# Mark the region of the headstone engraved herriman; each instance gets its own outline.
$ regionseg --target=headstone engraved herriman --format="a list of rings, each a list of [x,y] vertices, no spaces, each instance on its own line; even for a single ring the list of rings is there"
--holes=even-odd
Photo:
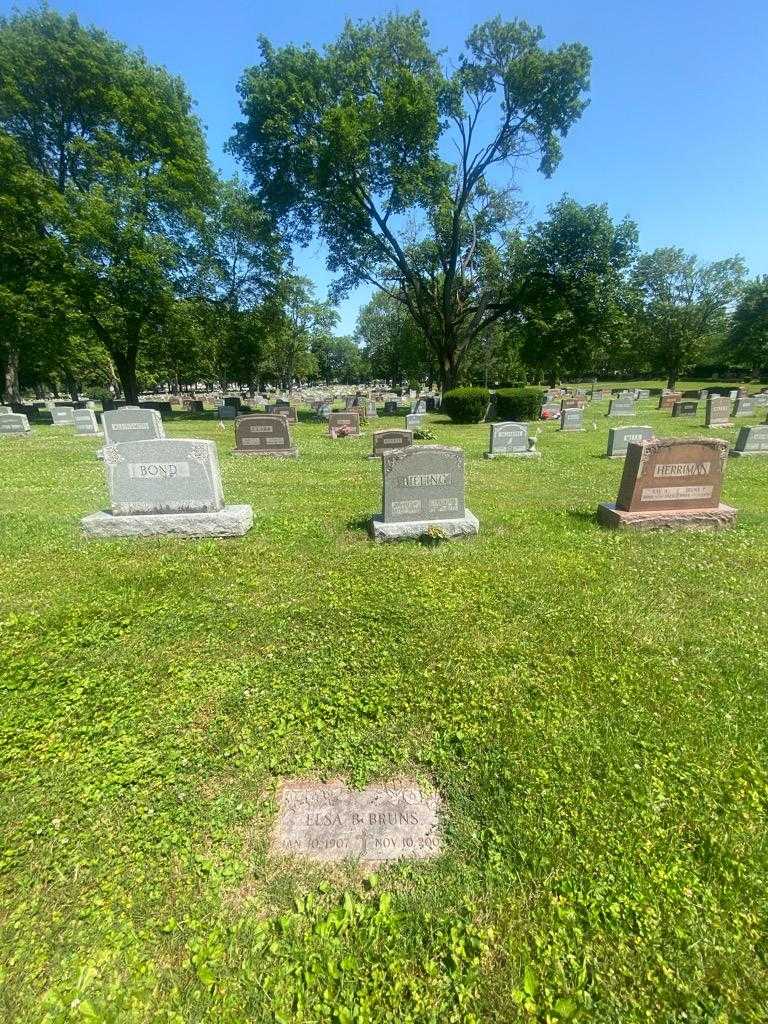
[[[102,416],[102,425],[106,445],[130,441],[151,440],[165,438],[165,433],[160,414],[155,410],[130,406],[126,406],[116,410],[105,412]]]
[[[99,424],[95,414],[92,409],[74,409],[73,418],[75,431],[75,435],[82,436],[100,436]]]
[[[289,422],[286,417],[279,414],[248,414],[238,418],[235,423],[236,454],[293,458],[297,457],[297,450],[291,439]]]
[[[650,440],[653,436],[653,427],[632,425],[610,428],[609,430],[607,451],[605,455],[609,458],[625,458],[629,443]]]
[[[21,414],[9,412],[9,413],[0,414],[0,434],[4,435],[25,436],[31,433],[31,430],[28,418],[25,414]]]
[[[768,424],[740,428],[735,447],[730,451],[730,455],[738,457],[756,455],[768,456]]]
[[[243,535],[252,525],[252,508],[247,505],[224,505],[216,446],[213,441],[194,439],[159,439],[144,441],[130,441],[104,446],[103,453],[112,511],[92,514],[81,520],[83,531],[89,538],[170,535],[189,537],[227,537]]]
[[[710,394],[706,404],[705,425],[709,428],[727,427],[731,425],[730,417],[732,405],[730,397]]]
[[[607,417],[630,417],[635,415],[635,402],[633,396],[621,396],[610,401]]]
[[[370,534],[378,542],[417,538],[432,534],[445,538],[450,538],[475,535],[479,532],[479,520],[465,507],[464,490],[464,452],[458,448],[435,445],[411,446],[382,456],[383,494],[383,512],[370,520]]]
[[[563,408],[560,414],[560,430],[566,432],[578,432],[583,431],[583,408]]]
[[[489,442],[489,450],[483,454],[485,458],[492,459],[498,456],[508,456],[530,458],[538,458],[541,454],[535,448],[535,438],[529,438],[528,429],[526,424],[514,422],[502,422],[490,425]]]
[[[612,528],[656,529],[722,529],[731,526],[735,520],[736,510],[720,501],[728,445],[724,440],[704,438],[682,439],[666,438],[629,444],[618,496],[615,503],[602,503],[598,509],[598,521],[604,526]]]
[[[395,450],[411,446],[413,442],[413,435],[411,431],[399,429],[386,429],[373,432],[373,451],[369,458],[373,459],[380,458],[389,451]]]
[[[409,780],[395,780],[356,791],[337,781],[323,783],[308,780],[286,782],[277,793],[278,818],[273,832],[270,853],[274,856],[295,856],[317,861],[339,861],[349,859],[373,863],[404,859],[425,859],[437,857],[441,853],[440,815],[441,803],[439,795],[426,793],[418,784]]]

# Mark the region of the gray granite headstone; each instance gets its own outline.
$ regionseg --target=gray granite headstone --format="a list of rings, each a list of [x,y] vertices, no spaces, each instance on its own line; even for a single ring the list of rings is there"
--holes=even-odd
[[[710,394],[706,404],[705,425],[709,427],[729,426],[732,404],[729,397]]]
[[[579,408],[562,409],[560,416],[560,430],[567,432],[577,432],[583,430],[583,409]]]
[[[291,440],[289,421],[284,415],[250,414],[238,418],[235,425],[236,453],[244,454],[289,457],[296,457],[297,451]]]
[[[396,401],[389,400],[384,403],[384,416],[396,416],[398,412],[398,402]]]
[[[755,455],[763,455],[768,456],[768,424],[740,428],[735,447],[730,453],[734,456]]]
[[[105,412],[102,416],[102,425],[106,444],[159,439],[165,436],[164,429],[160,415],[155,409],[142,409],[132,406],[126,406],[116,410]]]
[[[223,403],[217,406],[217,419],[221,421],[228,420],[236,420],[238,416],[238,408],[233,405]]]
[[[681,399],[675,403],[672,409],[672,414],[673,418],[689,416],[693,416],[697,414],[698,410],[698,400],[688,399]]]
[[[642,400],[650,398],[650,389],[638,389],[636,393],[638,400]]]
[[[216,445],[212,441],[196,439],[159,439],[143,441],[130,441],[104,446],[103,453],[112,512],[101,512],[85,517],[81,522],[84,532],[91,537],[147,536],[162,535],[226,537],[243,535],[252,524],[252,509],[248,505],[225,506],[219,470]]]
[[[50,409],[54,426],[72,426],[73,422],[74,408],[71,406],[55,406]]]
[[[373,447],[372,458],[378,458],[390,451],[411,446],[413,442],[413,435],[411,431],[399,429],[386,429],[373,432]]]
[[[76,435],[85,436],[99,436],[100,433],[98,421],[94,412],[90,409],[76,409],[73,414],[73,420]]]
[[[423,424],[424,414],[410,413],[405,416],[406,425],[406,429],[413,431],[421,430]]]
[[[0,405],[0,415],[8,415],[12,413],[10,406]]]
[[[441,803],[439,795],[426,793],[417,783],[406,779],[371,786],[361,791],[352,790],[341,782],[289,781],[278,792],[278,819],[273,833],[270,853],[275,856],[294,856],[319,861],[338,861],[349,859],[372,863],[404,859],[424,859],[436,857],[441,852],[440,815]]]
[[[489,449],[485,454],[485,458],[492,458],[503,455],[532,458],[539,457],[540,453],[529,444],[528,428],[526,424],[514,422],[503,422],[490,425],[489,444]]]
[[[635,402],[633,397],[629,396],[621,396],[610,401],[607,415],[610,417],[630,417],[635,415]]]
[[[630,442],[640,442],[651,439],[653,435],[653,429],[649,426],[640,426],[633,425],[620,427],[609,428],[607,458],[624,458],[627,453],[627,447]]]
[[[754,415],[755,411],[754,403],[752,398],[737,398],[734,405],[733,414],[733,418],[742,418]]]
[[[15,435],[25,435],[31,432],[30,424],[26,415],[9,412],[10,413],[0,413],[0,434]]]

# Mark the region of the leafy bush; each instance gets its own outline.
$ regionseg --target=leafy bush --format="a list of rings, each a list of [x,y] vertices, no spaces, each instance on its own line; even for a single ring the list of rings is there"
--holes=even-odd
[[[521,421],[538,420],[545,392],[542,388],[537,387],[502,388],[495,392],[496,400],[496,415],[499,419]]]
[[[490,393],[487,389],[478,387],[467,387],[454,389],[444,393],[441,408],[450,418],[454,423],[475,423],[481,420],[485,414],[490,398]]]

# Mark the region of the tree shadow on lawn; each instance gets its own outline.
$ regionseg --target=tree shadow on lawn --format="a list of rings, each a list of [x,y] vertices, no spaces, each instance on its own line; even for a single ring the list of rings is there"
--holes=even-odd
[[[583,523],[588,523],[592,525],[598,525],[597,510],[577,510],[571,509],[566,513],[569,517],[574,519]]]

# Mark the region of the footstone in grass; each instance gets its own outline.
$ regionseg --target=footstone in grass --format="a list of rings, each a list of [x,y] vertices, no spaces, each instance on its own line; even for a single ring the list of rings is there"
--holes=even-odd
[[[7,413],[0,413],[0,435],[7,435],[24,436],[31,433],[31,430],[27,415],[9,412]]]
[[[529,438],[527,424],[512,422],[504,422],[490,425],[489,450],[483,454],[485,458],[492,459],[498,456],[508,456],[528,458],[538,458],[542,454],[535,449],[535,441]]]
[[[728,447],[726,441],[705,438],[683,439],[666,438],[629,444],[618,496],[615,503],[602,503],[598,509],[598,520],[601,525],[612,528],[655,529],[722,529],[731,526],[735,520],[736,510],[720,502],[720,498]]]
[[[422,445],[388,453],[382,457],[383,491],[383,512],[370,520],[370,531],[373,538],[379,542],[415,539],[426,536],[443,539],[476,535],[479,531],[479,520],[465,507],[464,492],[464,455],[462,449],[437,445]]]
[[[318,861],[338,861],[350,859],[371,863],[404,859],[426,859],[438,857],[442,849],[439,825],[440,799],[438,795],[425,793],[418,784],[406,779],[371,786],[361,791],[354,791],[339,780],[325,783],[299,780],[286,782],[278,792],[278,819],[273,833],[270,852],[274,856],[296,856]]]
[[[297,450],[291,440],[289,421],[284,415],[250,414],[237,418],[235,426],[236,454],[291,458],[297,457]]]
[[[743,456],[757,455],[768,456],[768,424],[756,426],[740,428],[735,447],[730,451],[730,455],[738,457]]]
[[[385,454],[390,451],[408,447],[412,445],[413,441],[413,434],[411,430],[393,429],[374,431],[373,438],[373,451],[369,457],[372,459],[380,458]]]
[[[159,439],[147,441],[125,442],[104,447],[103,453],[112,511],[96,513],[81,520],[83,531],[89,537],[114,537],[170,535],[190,537],[218,537],[241,536],[251,527],[252,509],[248,505],[224,506],[216,446],[213,441],[193,439]]]
[[[653,428],[649,426],[638,426],[633,425],[609,428],[608,445],[606,454],[607,458],[625,458],[629,443],[650,440],[653,436]]]

